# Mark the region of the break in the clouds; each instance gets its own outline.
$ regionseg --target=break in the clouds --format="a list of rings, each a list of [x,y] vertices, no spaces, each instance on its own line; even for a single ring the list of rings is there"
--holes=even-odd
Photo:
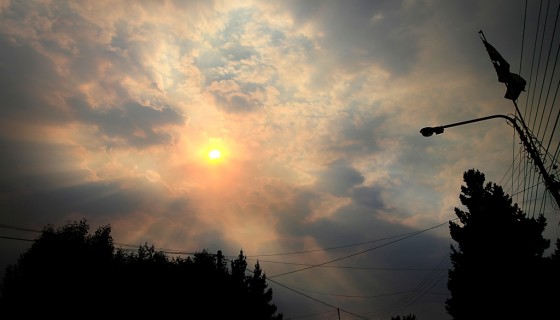
[[[402,1],[78,1],[0,1],[0,145],[3,155],[0,159],[1,224],[35,228],[86,217],[93,226],[111,224],[116,242],[130,244],[152,243],[157,247],[191,252],[204,249],[236,255],[240,249],[260,262],[268,276],[325,302],[371,318],[415,313],[419,318],[448,319],[444,309],[447,257],[450,240],[445,226],[394,243],[390,240],[452,220],[464,171],[474,167],[486,173],[489,180],[499,182],[512,160],[512,129],[504,123],[494,122],[462,127],[428,139],[419,135],[419,128],[512,111],[477,33],[481,29],[513,66],[518,66],[523,1],[477,1],[463,2],[406,0]],[[276,303],[287,318],[328,311],[326,306],[271,283]],[[2,265],[14,262],[27,243],[0,243],[7,256]],[[535,31],[537,8],[528,6],[527,33]],[[320,267],[273,278],[301,266],[326,263]],[[210,161],[207,152],[219,148],[223,157]]]

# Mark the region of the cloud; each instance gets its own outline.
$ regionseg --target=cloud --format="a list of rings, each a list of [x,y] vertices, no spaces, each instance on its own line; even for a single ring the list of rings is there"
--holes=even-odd
[[[85,101],[76,98],[69,101],[70,106],[75,110],[76,120],[96,127],[103,138],[107,140],[107,147],[114,147],[124,146],[138,148],[143,148],[155,145],[160,145],[172,143],[173,135],[164,129],[170,125],[180,125],[184,123],[184,117],[176,111],[168,107],[164,107],[160,109],[148,106],[143,106],[133,102],[128,103],[120,107],[115,107],[104,110],[94,109],[87,105]]]
[[[372,209],[377,210],[384,208],[385,204],[381,196],[381,188],[372,186],[360,186],[362,187],[357,187],[352,190],[352,199],[358,204]]]
[[[3,48],[0,53],[0,68],[2,76],[0,76],[0,95],[2,99],[2,107],[0,113],[3,122],[15,121],[19,122],[23,120],[34,122],[59,123],[66,120],[67,116],[58,108],[52,105],[52,100],[56,101],[57,84],[63,80],[56,71],[56,65],[51,61],[27,44],[17,44],[4,37],[0,37],[0,46]]]
[[[350,190],[354,187],[363,183],[365,180],[361,173],[349,165],[340,160],[332,163],[328,164],[326,169],[318,174],[314,189],[327,192],[337,196],[347,196]]]
[[[320,46],[335,59],[337,66],[353,71],[368,63],[378,64],[395,75],[403,75],[409,72],[417,60],[418,42],[414,29],[408,29],[400,26],[411,24],[420,24],[426,17],[426,5],[405,5],[404,1],[344,2],[331,1],[327,2],[317,1],[291,1],[289,4],[290,10],[297,24],[305,24],[310,26],[314,33],[320,37]]]
[[[214,99],[217,105],[227,112],[236,113],[242,113],[254,111],[258,107],[262,105],[262,103],[245,90],[243,90],[234,80],[221,80],[223,81],[213,82],[207,89]]]

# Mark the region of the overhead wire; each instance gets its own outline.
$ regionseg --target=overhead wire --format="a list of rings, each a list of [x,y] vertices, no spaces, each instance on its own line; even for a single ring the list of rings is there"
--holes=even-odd
[[[303,296],[307,298],[327,306],[337,310],[339,310],[345,313],[361,319],[369,320],[369,319],[362,316],[354,313],[342,308],[340,308],[334,305],[306,294],[287,285],[286,285],[268,277],[267,276],[266,280],[276,284],[284,288]],[[249,273],[254,273],[254,271],[247,268],[246,269]]]
[[[321,268],[349,269],[358,270],[369,270],[392,271],[430,271],[435,270],[432,268],[396,268],[390,267],[392,268],[386,267],[363,267],[349,266],[327,265],[322,265]],[[276,261],[264,260],[248,258],[246,259],[250,261],[254,261],[276,264],[292,265],[303,266],[316,266],[312,264],[298,263],[290,262]]]
[[[524,11],[523,28],[522,35],[521,48],[520,57],[519,68],[519,72],[517,73],[521,74],[521,70],[523,58],[524,44],[525,38],[525,34],[527,15],[527,0],[525,0],[525,7]]]
[[[545,82],[548,69],[549,60],[552,52],[553,44],[555,37],[558,19],[560,12],[560,3],[557,10],[557,11],[550,43],[549,50],[547,57],[547,60],[545,68],[545,74],[543,77],[541,89],[541,96],[543,90],[545,86],[544,84]],[[552,70],[550,82],[549,81],[547,92],[544,103],[544,107],[546,107],[548,100],[554,76],[558,58],[558,53],[560,53],[560,50],[557,50],[557,52],[553,68]],[[538,139],[540,136],[540,131],[542,124],[544,118],[545,112],[543,111],[540,118],[538,130],[536,135]],[[546,132],[546,125],[545,127],[545,133],[543,133],[543,138]],[[539,105],[540,103],[540,95],[539,97]],[[550,5],[550,0],[549,3]]]
[[[369,313],[365,314],[365,315],[373,317],[373,319],[384,319],[390,317],[391,315],[398,314],[417,301],[427,292],[435,286],[446,274],[441,271],[435,271],[423,278],[410,293],[396,301]],[[450,265],[449,257],[446,254],[433,269],[438,269],[446,265]],[[444,269],[448,271],[448,268]]]
[[[540,25],[540,17],[542,6],[542,0],[540,1],[539,14],[537,21],[537,27],[535,32],[536,32],[534,39],[535,39],[535,45],[533,48],[533,53],[531,61],[530,75],[528,80],[527,83],[527,92],[531,92],[531,86],[533,75],[535,58],[536,50],[537,47],[536,42],[538,38],[538,33]],[[528,106],[529,106],[529,94],[527,94],[526,97],[526,106]],[[526,107],[524,112],[524,116],[522,117],[526,118],[528,109]],[[533,109],[531,109],[529,113],[531,113]]]
[[[548,19],[552,8],[549,0],[543,12],[543,4],[541,0],[538,7],[537,27],[535,31],[535,37],[529,80],[529,87],[526,102],[525,115],[529,114],[528,122],[535,135],[525,126],[529,139],[535,142],[539,142],[539,145],[534,144],[534,149],[539,152],[538,156],[544,156],[544,163],[549,156],[553,159],[549,167],[555,170],[558,166],[555,162],[554,150],[550,149],[555,137],[554,133],[560,116],[560,111],[554,124],[553,133],[549,135],[550,122],[554,119],[552,115],[556,108],[556,99],[560,82],[556,88],[552,104],[548,103],[553,85],[557,82],[556,69],[560,47],[556,48],[552,73],[549,73],[549,67],[557,38],[557,23],[560,12],[560,5],[554,8],[556,12],[553,26],[551,31]],[[517,201],[528,215],[533,216],[547,213],[546,197],[541,194],[551,191],[547,186],[543,192],[539,187],[537,180],[543,179],[541,171],[535,169],[536,164],[530,158],[526,159],[523,178],[516,183],[523,183],[524,187],[517,190],[527,189],[531,191],[523,194],[523,201]],[[547,51],[544,74],[539,72],[542,67],[540,62],[544,53],[543,48]],[[525,23],[522,38],[522,56],[520,61],[524,61]],[[537,105],[534,104],[534,97],[540,91]],[[543,148],[539,141],[548,141],[547,147]],[[524,21],[527,21],[527,3],[526,1]],[[547,90],[543,105],[541,103],[544,90]],[[548,114],[546,123],[543,127],[543,121],[546,114]],[[542,200],[540,207],[534,199]],[[541,18],[544,14],[544,23],[541,28]],[[537,89],[539,81],[543,85]],[[529,97],[533,97],[531,105],[529,101]],[[537,184],[537,188],[528,188]],[[537,47],[541,48],[537,55]],[[522,68],[522,63],[520,62],[520,73]],[[536,89],[531,89],[532,85]]]
[[[422,230],[416,232],[412,234],[389,242],[381,245],[370,248],[334,259],[318,264],[312,265],[307,267],[278,274],[268,277],[273,278],[287,275],[307,270],[318,267],[338,261],[359,255],[363,254],[370,251],[384,247],[420,234],[442,226],[450,222],[446,222],[435,226]],[[456,218],[450,221],[459,220]]]
[[[372,243],[398,238],[412,234],[417,233],[415,231],[393,236],[377,239],[356,243],[343,245],[339,246],[307,250],[290,252],[276,253],[263,254],[255,255],[249,255],[246,257],[264,257],[277,256],[288,255],[303,254],[316,252],[336,250],[337,249],[346,248],[354,246],[358,246],[366,244]]]
[[[541,20],[542,6],[542,0],[541,0],[539,6],[537,22],[537,26],[535,30],[535,34],[534,38],[533,53],[531,57],[531,64],[529,77],[527,83],[527,92],[525,102],[526,107],[523,116],[520,114],[519,116],[526,119],[522,122],[526,123],[530,121],[531,116],[533,112],[533,103],[529,104],[529,99],[532,93],[533,100],[532,98],[531,101],[534,101],[534,91],[532,90],[533,78],[533,73],[535,72],[535,68],[536,50],[538,45],[537,42],[539,38],[540,24]],[[524,177],[524,184],[526,184],[528,180],[532,180],[532,174],[530,170],[524,169],[525,174]],[[523,193],[522,207],[525,208],[525,204],[529,202],[531,195],[527,193]],[[529,159],[526,159],[526,167],[530,166]],[[527,118],[527,113],[529,113],[529,118]],[[537,75],[538,73],[538,65],[537,67]],[[535,77],[535,83],[537,80]],[[516,107],[516,112],[518,111]],[[527,212],[528,210],[524,210]],[[515,106],[515,100],[514,103]]]
[[[4,236],[0,236],[1,239],[15,240],[22,241],[32,242],[35,240],[29,239],[16,237]]]
[[[540,42],[539,54],[538,55],[536,71],[535,78],[535,86],[538,86],[539,73],[541,60],[543,49],[545,34],[548,18],[548,12],[550,4],[550,0],[548,0],[543,27],[543,30]],[[532,90],[531,107],[531,111],[529,117],[529,119],[525,119],[528,126],[531,127],[531,120],[533,117],[533,111],[534,101],[537,90]],[[539,99],[535,109],[535,117],[533,123],[533,128],[536,121],[536,116],[540,107],[540,98],[542,95],[543,87],[542,85],[540,89]],[[543,84],[544,82],[544,77],[543,78]],[[541,5],[543,1],[541,0]],[[538,34],[538,29],[537,32]]]
[[[300,290],[320,295],[337,297],[353,299],[369,299],[386,297],[390,296],[401,295],[409,293],[413,291],[413,290],[402,291],[382,294],[370,295],[359,295],[341,294],[337,294],[321,292],[307,289],[291,285],[289,286],[291,287]]]
[[[552,33],[552,37],[550,42],[548,55],[543,77],[540,88],[539,98],[535,109],[535,113],[532,127],[534,132],[536,126],[536,135],[534,135],[534,140],[540,141],[540,133],[542,126],[542,120],[545,113],[543,109],[541,120],[537,126],[538,113],[539,113],[542,94],[545,86],[545,82],[548,69],[548,65],[552,48],[552,44],[554,37],[558,15],[558,13],[555,20],[554,29]],[[537,70],[536,81],[537,81],[540,68],[540,61],[542,53],[546,31],[549,12],[550,4],[550,0],[549,0],[547,4],[543,29],[540,46],[539,55],[539,59],[537,65]],[[542,213],[541,210],[537,211],[537,201],[532,201],[533,205],[532,213],[533,215]],[[531,198],[537,198],[539,195],[539,183],[536,188],[532,190]],[[540,174],[539,176],[535,171],[532,175],[531,184],[534,185],[536,180],[541,179]],[[533,99],[535,95],[535,92],[533,92]],[[540,152],[539,150],[535,150],[536,152]],[[546,102],[545,105],[543,108],[546,108]],[[551,82],[552,84],[552,77]],[[548,99],[548,92],[547,97]],[[526,133],[529,134],[533,133]]]

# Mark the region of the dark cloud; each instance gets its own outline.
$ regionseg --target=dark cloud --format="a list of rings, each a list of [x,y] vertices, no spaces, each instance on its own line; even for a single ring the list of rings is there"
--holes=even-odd
[[[321,137],[321,146],[327,151],[346,158],[359,157],[373,154],[380,150],[379,142],[379,138],[388,136],[384,129],[390,127],[390,118],[386,115],[373,115],[350,108],[347,112],[340,113],[330,121],[329,126],[330,130],[329,133]]]
[[[320,45],[336,58],[338,65],[354,70],[361,67],[363,63],[370,62],[378,63],[395,74],[404,74],[410,71],[417,60],[418,48],[418,36],[414,33],[414,29],[402,27],[412,24],[418,25],[425,17],[426,8],[419,7],[403,11],[405,1],[381,1],[290,1],[291,12],[298,24],[310,23],[316,26],[317,31],[325,35]]]
[[[373,209],[381,209],[385,207],[385,203],[381,197],[381,188],[373,186],[361,186],[359,187],[353,188],[351,194],[353,201],[360,205]]]
[[[298,189],[294,191],[293,195],[284,201],[271,203],[268,208],[272,215],[276,217],[278,221],[276,228],[283,235],[302,236],[307,234],[305,222],[307,218],[311,215],[316,205],[323,197],[320,193]]]
[[[51,102],[61,89],[56,85],[62,81],[62,77],[56,72],[56,65],[49,59],[27,44],[19,44],[0,36],[0,84],[0,94],[2,106],[0,110],[1,121],[25,121],[29,123],[39,122],[48,123],[58,123],[67,119],[66,115]]]
[[[424,233],[406,238],[418,230],[403,225],[390,222],[380,218],[375,209],[362,207],[351,204],[338,209],[332,216],[320,219],[309,225],[307,229],[310,235],[314,237],[321,247],[328,248],[343,244],[365,243],[359,246],[352,246],[336,251],[336,255],[343,256],[344,252],[349,253],[372,249],[371,253],[365,254],[360,263],[353,261],[348,264],[355,265],[371,265],[375,260],[377,265],[409,267],[431,268],[443,258],[449,243],[449,238],[441,239],[428,231]],[[446,224],[440,228],[447,228]]]
[[[184,117],[176,111],[168,107],[158,109],[148,106],[144,106],[134,102],[131,102],[119,107],[110,108],[106,110],[95,109],[91,107],[82,99],[74,98],[67,102],[75,111],[76,120],[86,124],[96,126],[99,132],[107,141],[108,146],[128,146],[138,148],[143,148],[155,145],[166,144],[172,142],[172,135],[163,128],[168,125],[181,125],[184,121]]]
[[[307,227],[308,233],[314,237],[322,246],[329,247],[335,246],[336,243],[340,244],[345,243],[357,243],[385,235],[396,234],[401,231],[401,226],[391,224],[379,218],[375,209],[361,207],[354,204],[350,204],[340,208],[329,217],[320,219]]]
[[[48,224],[60,226],[70,220],[86,219],[93,226],[110,224],[113,228],[113,236],[116,242],[122,242],[135,236],[140,238],[133,240],[139,244],[145,242],[163,247],[165,241],[185,243],[185,239],[202,247],[192,247],[197,250],[210,246],[214,249],[221,246],[234,250],[233,245],[225,246],[222,237],[223,230],[209,229],[201,233],[201,223],[187,198],[183,194],[180,198],[169,194],[167,189],[158,184],[151,183],[141,177],[110,181],[90,182],[84,181],[80,184],[67,186],[57,186],[56,179],[67,179],[66,175],[73,175],[78,173],[69,173],[50,174],[48,179],[42,179],[41,185],[34,188],[12,190],[9,194],[2,194],[3,203],[0,213],[4,224],[23,225],[39,229]],[[35,177],[19,177],[29,182],[33,181]],[[146,233],[136,234],[136,229],[144,229]],[[125,226],[120,223],[126,221]]]
[[[99,183],[94,182],[73,186],[63,187],[24,193],[21,198],[17,195],[11,198],[10,204],[12,208],[29,216],[30,220],[37,221],[37,216],[48,216],[51,221],[61,221],[65,217],[72,214],[87,217],[94,217],[101,220],[117,219],[121,216],[130,212],[146,206],[149,202],[140,201],[137,192],[122,189],[118,183],[103,182]],[[150,193],[147,192],[141,195],[145,196]]]
[[[0,191],[2,195],[5,213],[17,212],[20,219],[28,221],[42,221],[44,224],[54,222],[70,214],[77,213],[87,216],[102,216],[108,219],[112,216],[116,216],[148,207],[152,203],[156,203],[163,190],[156,191],[149,183],[136,184],[139,189],[129,188],[122,188],[121,183],[113,182],[87,182],[89,172],[80,168],[79,161],[75,156],[76,148],[70,145],[6,140],[1,140],[0,148],[7,151],[0,161]]]
[[[419,230],[402,225],[390,222],[379,217],[375,209],[362,207],[351,204],[338,209],[332,216],[319,219],[307,226],[308,234],[314,237],[321,247],[327,248],[343,244],[361,243],[371,241],[373,242],[356,247],[345,248],[344,251],[356,252],[364,249],[376,247],[399,239],[398,235],[407,236]],[[429,268],[435,257],[441,259],[449,243],[449,239],[441,239],[428,232],[399,241],[395,245],[391,245],[390,250],[381,250],[375,251],[375,255],[379,257],[389,265],[394,266],[398,265],[411,267],[413,263],[421,267]],[[426,259],[425,264],[419,265],[419,261],[422,261],[422,257]]]
[[[75,147],[67,145],[43,142],[32,142],[10,139],[0,139],[0,150],[3,150],[3,155],[0,159],[0,193],[7,199],[13,196],[25,196],[43,190],[61,185],[65,185],[76,184],[88,174],[85,171],[80,169],[76,164],[76,160],[74,156]]]
[[[347,196],[349,191],[354,187],[363,183],[365,180],[362,174],[354,168],[341,160],[338,160],[327,165],[326,169],[318,174],[315,184],[315,189],[321,191],[325,191],[337,196]]]

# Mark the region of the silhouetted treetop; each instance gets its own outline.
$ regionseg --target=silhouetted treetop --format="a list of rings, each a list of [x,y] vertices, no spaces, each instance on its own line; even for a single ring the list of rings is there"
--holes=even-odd
[[[534,319],[538,316],[550,316],[549,296],[545,296],[542,292],[549,292],[551,281],[558,278],[557,273],[549,272],[548,260],[541,256],[551,243],[542,234],[546,226],[546,218],[541,215],[536,218],[528,218],[517,205],[512,203],[511,197],[503,192],[502,187],[493,183],[485,183],[485,175],[477,170],[471,169],[464,173],[463,178],[465,185],[461,187],[460,200],[467,210],[455,208],[455,213],[461,223],[450,222],[450,233],[457,246],[451,245],[451,260],[454,268],[449,271],[448,287],[452,297],[446,301],[446,310],[455,319],[499,318],[504,319]]]
[[[86,220],[70,222],[56,230],[52,225],[46,226],[27,252],[23,253],[15,264],[6,267],[0,302],[0,311],[4,315],[15,315],[19,318],[55,316],[59,318],[76,318],[102,316],[144,317],[148,316],[161,317],[179,316],[189,318],[220,319],[282,319],[282,314],[276,314],[276,307],[272,302],[272,289],[267,288],[266,277],[257,263],[253,274],[246,274],[246,258],[241,251],[237,259],[231,261],[231,270],[228,269],[228,262],[220,250],[215,255],[204,250],[186,258],[177,257],[172,258],[145,243],[135,251],[115,249],[109,226],[99,227],[93,235],[88,235],[89,227]]]

